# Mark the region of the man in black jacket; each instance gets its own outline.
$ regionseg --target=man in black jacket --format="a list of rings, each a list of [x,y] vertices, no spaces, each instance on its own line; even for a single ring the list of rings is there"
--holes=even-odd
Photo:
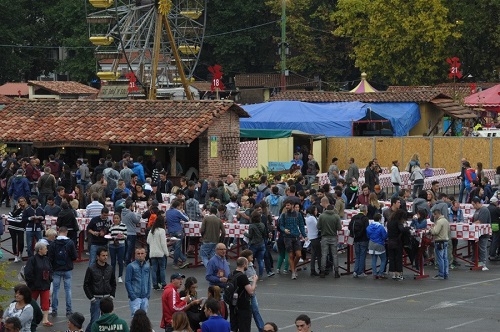
[[[100,247],[97,251],[97,256],[96,263],[88,267],[86,272],[83,286],[85,294],[91,303],[90,308],[90,312],[91,316],[89,324],[87,325],[86,332],[90,332],[92,324],[100,317],[100,301],[105,297],[110,296],[114,298],[116,290],[116,279],[112,267],[107,263],[108,255],[108,249],[104,247]]]
[[[74,242],[68,238],[68,228],[62,225],[59,229],[59,234],[55,241],[50,245],[48,254],[53,270],[53,281],[52,304],[51,302],[52,310],[52,316],[56,318],[58,307],[58,293],[62,279],[64,282],[65,293],[66,299],[66,316],[68,317],[72,314],[71,289],[71,282],[73,266],[73,262],[77,257],[77,251]]]
[[[367,235],[366,230],[369,225],[369,220],[366,215],[367,211],[367,206],[362,205],[359,207],[360,213],[356,214],[358,215],[353,216],[349,224],[350,237],[354,237],[355,261],[355,265],[353,275],[354,278],[361,277],[366,277],[365,270],[365,264],[366,256],[368,248],[369,239]]]
[[[35,238],[35,243],[42,239],[42,223],[45,219],[45,215],[44,211],[38,203],[38,196],[31,196],[30,201],[30,206],[26,208],[23,212],[22,220],[26,227],[26,241],[28,258],[29,257],[33,256],[33,241]]]

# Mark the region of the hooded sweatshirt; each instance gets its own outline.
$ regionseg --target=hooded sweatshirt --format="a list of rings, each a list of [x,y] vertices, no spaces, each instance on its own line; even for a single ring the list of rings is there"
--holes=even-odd
[[[129,332],[129,328],[126,322],[113,313],[104,314],[93,324],[91,328],[91,332],[121,332],[119,331]]]

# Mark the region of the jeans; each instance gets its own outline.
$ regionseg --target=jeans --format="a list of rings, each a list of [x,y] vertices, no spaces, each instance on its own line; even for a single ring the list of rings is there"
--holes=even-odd
[[[151,272],[152,278],[152,282],[153,288],[157,289],[158,287],[158,283],[161,283],[162,288],[166,286],[165,274],[166,264],[167,260],[166,257],[150,257],[152,269]],[[158,280],[158,273],[159,271],[160,280]]]
[[[54,271],[53,276],[53,280],[52,303],[52,312],[58,312],[58,294],[61,282],[61,279],[63,279],[64,285],[65,294],[66,302],[66,314],[72,313],[72,305],[71,301],[72,297],[71,286],[72,271]]]
[[[200,255],[204,266],[206,267],[209,261],[215,254],[216,243],[202,243],[200,247]]]
[[[445,278],[448,278],[449,272],[449,266],[447,249],[448,247],[448,241],[444,241],[446,242],[435,242],[435,254],[436,260],[438,267],[438,275]],[[439,246],[442,246],[442,249],[438,249]]]
[[[131,314],[132,318],[137,310],[140,309],[144,310],[146,312],[148,311],[149,303],[149,302],[148,298],[136,298],[135,300],[131,301],[129,301],[130,311],[131,309]]]
[[[491,256],[492,258],[497,256],[497,250],[500,244],[500,231],[496,231],[498,232],[492,232],[492,241],[490,245],[489,254],[490,258]]]
[[[413,187],[413,190],[412,197],[415,198],[419,195],[420,192],[423,188],[424,184],[423,180],[422,180],[421,184],[419,180],[418,184],[415,180]]]
[[[396,193],[399,193],[400,189],[400,184],[392,184],[394,185],[394,189]]]
[[[187,258],[186,257],[183,253],[182,251],[182,247],[184,240],[184,235],[183,231],[178,233],[170,233],[168,234],[172,237],[177,237],[179,240],[175,242],[174,247],[174,255],[173,260],[174,258],[174,264],[178,264],[180,262],[185,262]]]
[[[254,320],[259,332],[262,332],[264,327],[264,322],[260,314],[258,306],[258,302],[255,293],[251,298],[252,313]]]
[[[252,251],[254,259],[256,260],[259,268],[259,278],[262,278],[264,270],[264,255],[266,248],[264,243],[263,243],[259,245],[250,245],[249,249]]]
[[[127,265],[132,261],[135,260],[135,253],[136,235],[128,235],[127,233],[126,246],[126,250],[125,261]]]
[[[46,205],[48,195],[49,196],[54,195],[49,193],[49,194],[40,193],[39,196],[39,202],[41,207],[44,208]]]
[[[90,316],[91,314],[90,320],[85,331],[86,332],[91,332],[91,327],[96,320],[100,317],[100,303],[101,299],[99,297],[98,299],[90,304]]]
[[[89,266],[90,266],[96,262],[97,254],[97,249],[100,247],[106,247],[107,249],[107,245],[101,244],[92,244],[90,245],[89,254]]]
[[[354,242],[355,257],[355,261],[354,272],[358,275],[363,274],[365,270],[365,266],[366,256],[368,248],[368,242],[366,241],[362,241],[360,242]]]
[[[338,272],[338,248],[337,250],[338,242],[338,237],[336,236],[324,236],[321,240],[321,270],[323,273],[326,269],[326,260],[329,253],[330,251],[333,257],[333,261],[334,271]]]
[[[111,265],[113,270],[113,274],[115,274],[115,270],[117,259],[118,261],[119,270],[118,277],[122,277],[123,274],[124,264],[125,244],[120,245],[116,246],[114,244],[110,244],[112,245],[109,245],[109,254],[111,257]]]
[[[27,251],[28,257],[34,256],[33,255],[33,238],[37,239],[36,240],[35,243],[42,239],[42,232],[40,231],[26,231],[26,239]]]
[[[386,252],[383,253],[378,255],[372,254],[372,270],[373,276],[382,276],[384,272],[387,260],[387,256]],[[378,271],[377,268],[377,259],[380,258],[380,265]]]
[[[310,249],[311,247],[311,256],[310,265],[311,273],[317,272],[316,271],[315,266],[317,260],[318,264],[318,270],[321,271],[322,269],[321,261],[322,257],[321,246],[321,238],[311,239]]]
[[[463,203],[463,199],[465,188],[465,182],[463,181],[460,182],[459,191],[459,202],[462,203]]]
[[[489,235],[481,235],[478,242],[479,260],[479,262],[486,264],[487,260],[487,246],[489,238]]]

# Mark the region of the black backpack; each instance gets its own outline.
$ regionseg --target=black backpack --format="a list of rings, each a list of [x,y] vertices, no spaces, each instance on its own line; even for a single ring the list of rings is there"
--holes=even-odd
[[[68,261],[68,256],[67,241],[61,242],[63,241],[54,241],[53,246],[54,244],[54,263],[58,266],[66,266]]]
[[[360,216],[359,214],[352,217],[352,237],[354,237],[356,239],[362,238],[364,234],[365,229],[364,224],[362,220],[363,215]]]
[[[239,299],[240,291],[237,286],[237,278],[242,275],[245,275],[240,271],[236,271],[236,272],[230,275],[225,289],[224,288],[223,297],[224,302],[228,304],[229,306],[233,306],[233,299],[236,293],[237,294]]]

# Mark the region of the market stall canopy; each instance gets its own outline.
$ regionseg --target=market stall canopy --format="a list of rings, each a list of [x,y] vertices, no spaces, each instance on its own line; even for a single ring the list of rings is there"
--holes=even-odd
[[[352,136],[352,123],[376,114],[381,117],[390,121],[395,136],[403,136],[408,135],[410,129],[417,124],[420,119],[420,112],[417,103],[373,103],[351,102],[319,103],[311,103],[296,101],[277,101],[258,104],[241,106],[252,118],[240,119],[240,129],[247,129],[299,130],[307,133],[328,136]]]
[[[361,80],[359,84],[352,90],[349,92],[356,93],[363,93],[372,92],[376,92],[379,90],[374,89],[366,79],[367,75],[367,74],[363,72],[361,75]]]
[[[490,88],[477,93],[471,95],[465,98],[465,106],[480,107],[484,108],[487,110],[500,112],[500,83]]]

